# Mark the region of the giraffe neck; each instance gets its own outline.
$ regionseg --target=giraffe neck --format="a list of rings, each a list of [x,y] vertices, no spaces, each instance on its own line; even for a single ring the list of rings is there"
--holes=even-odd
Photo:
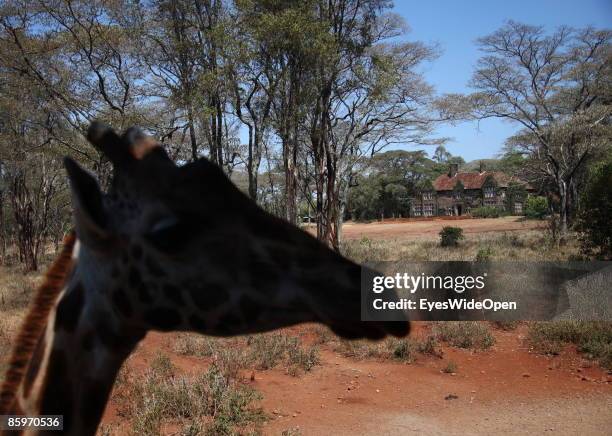
[[[100,303],[86,286],[91,286],[86,278],[92,275],[82,272],[84,262],[78,258],[78,243],[72,235],[67,241],[61,254],[47,274],[45,282],[39,289],[31,309],[24,323],[12,356],[0,399],[0,414],[49,415],[64,415],[64,434],[85,435],[95,433],[118,371],[121,365],[141,338],[141,334],[119,335],[119,326],[113,322],[112,312],[101,310]]]

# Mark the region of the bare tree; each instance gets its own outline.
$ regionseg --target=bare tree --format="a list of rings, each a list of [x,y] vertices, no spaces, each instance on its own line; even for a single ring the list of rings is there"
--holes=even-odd
[[[521,132],[509,141],[516,149],[534,158],[541,173],[553,181],[559,200],[559,210],[562,231],[566,231],[574,212],[578,189],[578,177],[588,161],[596,155],[602,147],[609,147],[610,141],[609,121],[612,114],[611,60],[610,41],[612,32],[590,28],[579,30],[563,27],[548,36],[542,27],[530,26],[510,21],[494,33],[478,40],[480,48],[485,54],[479,61],[471,83],[476,92],[469,97],[476,118],[495,117],[510,120],[521,127]]]

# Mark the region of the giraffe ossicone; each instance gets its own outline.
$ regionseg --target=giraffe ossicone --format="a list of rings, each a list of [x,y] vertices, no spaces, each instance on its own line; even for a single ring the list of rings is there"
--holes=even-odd
[[[380,339],[387,335],[404,336],[409,332],[409,322],[361,322],[360,266],[336,253],[305,232],[264,211],[233,185],[219,168],[204,158],[178,167],[157,142],[133,127],[120,136],[101,122],[92,124],[86,137],[113,163],[113,176],[108,192],[102,192],[95,177],[68,157],[65,162],[73,197],[76,242],[69,238],[63,252],[49,272],[21,329],[0,396],[0,414],[64,415],[64,433],[75,435],[95,434],[119,368],[147,331],[194,331],[213,336],[229,336],[261,332],[305,322],[323,322],[341,337]]]

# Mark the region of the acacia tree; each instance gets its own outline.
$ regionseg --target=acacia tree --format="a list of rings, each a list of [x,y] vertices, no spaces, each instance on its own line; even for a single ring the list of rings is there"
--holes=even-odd
[[[599,154],[602,148],[610,146],[610,118],[612,114],[611,57],[610,40],[612,32],[590,28],[578,30],[562,27],[551,34],[546,34],[543,28],[510,21],[494,33],[478,40],[479,47],[485,54],[478,62],[470,85],[477,91],[470,96],[474,115],[478,118],[496,117],[512,121],[521,127],[521,131],[508,141],[515,149],[533,158],[540,173],[551,181],[558,195],[561,230],[565,232],[574,214],[580,176],[588,162]]]
[[[354,166],[361,156],[374,154],[391,143],[434,143],[428,137],[436,120],[429,110],[433,101],[432,89],[416,71],[421,64],[436,57],[436,50],[419,42],[396,42],[392,41],[406,32],[406,26],[401,18],[386,11],[389,5],[384,1],[369,1],[338,0],[317,3],[317,15],[331,38],[326,52],[314,71],[315,101],[308,115],[309,140],[313,158],[313,176],[315,181],[317,228],[318,238],[334,248],[339,249],[341,222]]]

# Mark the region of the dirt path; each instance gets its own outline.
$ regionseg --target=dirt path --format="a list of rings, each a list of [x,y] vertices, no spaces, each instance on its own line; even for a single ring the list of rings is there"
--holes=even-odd
[[[532,353],[524,346],[525,327],[511,332],[495,331],[496,343],[490,350],[478,352],[442,347],[443,357],[419,355],[416,362],[407,364],[386,360],[358,360],[344,357],[334,351],[331,344],[322,345],[321,364],[308,373],[295,377],[288,375],[283,368],[254,372],[254,381],[249,370],[244,379],[263,394],[262,407],[273,418],[262,427],[265,435],[280,435],[284,430],[299,429],[300,435],[402,435],[407,434],[462,435],[518,434],[606,435],[612,427],[612,377],[590,361],[585,360],[572,349],[565,350],[560,356],[548,357]],[[171,354],[172,335],[150,334],[129,362],[136,367],[145,367],[159,348],[170,354],[173,361],[182,371],[193,374],[208,367],[207,360]],[[306,326],[289,330],[308,342],[312,332]],[[455,375],[441,372],[451,359],[458,366]],[[105,414],[105,422],[117,420],[112,403]]]
[[[391,362],[360,361],[344,358],[332,352],[323,353],[323,366],[297,380],[274,371],[258,374],[255,384],[264,394],[266,410],[276,412],[276,419],[266,426],[266,434],[277,435],[286,429],[298,427],[303,435],[350,434],[383,435],[428,434],[452,435],[529,434],[551,433],[558,434],[606,435],[612,427],[612,378],[588,361],[584,360],[571,350],[556,358],[549,358],[530,353],[522,344],[522,332],[496,332],[497,342],[490,351],[476,353],[445,348],[443,358],[424,357],[409,365]],[[451,359],[459,366],[455,376],[440,371]]]
[[[545,227],[546,223],[542,221],[532,220],[524,220],[520,217],[501,217],[503,218],[489,219],[442,220],[402,222],[374,222],[369,224],[348,222],[343,225],[343,239],[359,239],[366,237],[373,239],[395,239],[399,238],[424,239],[437,238],[439,231],[445,226],[452,226],[461,227],[466,234],[470,234],[491,232],[527,230]]]

